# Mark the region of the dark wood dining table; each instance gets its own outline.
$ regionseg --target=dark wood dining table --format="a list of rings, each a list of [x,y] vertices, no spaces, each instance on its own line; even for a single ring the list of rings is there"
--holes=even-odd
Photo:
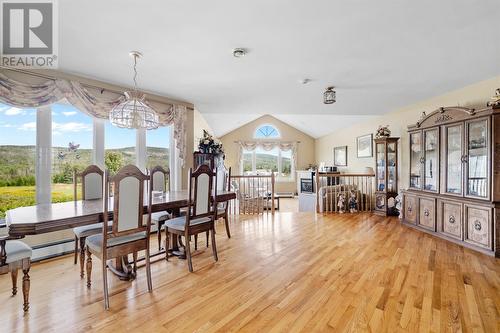
[[[95,200],[86,200],[72,201],[60,203],[38,204],[33,206],[21,207],[6,211],[6,223],[9,229],[9,235],[13,237],[22,238],[28,235],[35,235],[68,229],[72,228],[101,222],[104,220],[103,215],[103,199],[97,199]],[[188,190],[183,190],[179,191],[171,191],[152,196],[152,212],[156,212],[168,210],[177,213],[180,209],[188,206]],[[109,268],[122,279],[128,280],[134,278],[128,262],[128,258],[120,258],[115,261],[114,267]],[[219,191],[216,198],[217,202],[225,202],[236,198],[235,192],[227,191]],[[109,207],[109,220],[113,219],[113,198],[110,198]],[[146,197],[144,203],[144,213],[147,214],[148,200]]]

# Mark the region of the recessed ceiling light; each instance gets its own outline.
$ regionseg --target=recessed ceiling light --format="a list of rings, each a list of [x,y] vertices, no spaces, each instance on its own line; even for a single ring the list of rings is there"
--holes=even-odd
[[[237,48],[233,49],[233,56],[239,58],[239,57],[243,57],[245,56],[247,52],[246,49],[242,48]]]

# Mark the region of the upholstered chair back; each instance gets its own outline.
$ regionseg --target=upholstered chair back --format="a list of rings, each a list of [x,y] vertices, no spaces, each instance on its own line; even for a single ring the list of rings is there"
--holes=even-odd
[[[202,164],[194,172],[190,168],[189,187],[189,201],[192,211],[189,217],[192,219],[200,217],[210,216],[214,214],[213,202],[215,197],[212,193],[213,183],[215,177],[215,183],[217,182],[215,173],[211,170],[209,166]]]
[[[74,180],[75,192],[74,190],[76,201],[76,195],[77,177],[81,177],[82,187],[82,199],[85,200],[101,199],[103,196],[103,188],[104,172],[96,165],[90,165],[82,172],[78,175],[76,175]]]
[[[154,191],[158,191],[165,192],[169,191],[170,183],[170,174],[168,170],[166,170],[160,166],[157,166],[150,170],[150,175],[152,179],[152,190]]]
[[[145,199],[144,191],[145,183],[152,178],[142,173],[135,165],[127,165],[120,170],[115,176],[110,179],[114,184],[113,211],[113,217],[112,236],[119,236],[137,232],[149,230],[150,224],[151,200],[151,194],[152,184],[150,184],[148,194]],[[146,198],[148,205],[148,219],[147,226],[143,226],[144,202]],[[105,215],[107,211],[107,206],[108,200],[105,200]],[[106,197],[110,196],[106,193]]]

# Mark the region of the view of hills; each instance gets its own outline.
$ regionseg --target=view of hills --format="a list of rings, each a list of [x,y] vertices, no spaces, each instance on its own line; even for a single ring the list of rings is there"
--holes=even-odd
[[[35,168],[35,146],[25,146],[3,145],[0,148],[0,186],[11,185],[33,185],[28,182],[26,182],[8,184],[16,179],[27,178],[25,179],[33,178],[34,182]],[[68,165],[72,167],[83,168],[88,165],[92,164],[92,149],[78,149],[75,151],[71,151],[66,147],[53,147],[52,152],[53,156],[52,161],[52,171],[53,175],[63,172]],[[151,147],[147,147],[148,161],[148,167],[160,165],[168,169],[169,154],[168,149],[164,148]],[[135,164],[135,147],[126,147],[118,149],[107,149],[106,152],[118,153],[121,157],[121,162],[122,166],[129,164]]]

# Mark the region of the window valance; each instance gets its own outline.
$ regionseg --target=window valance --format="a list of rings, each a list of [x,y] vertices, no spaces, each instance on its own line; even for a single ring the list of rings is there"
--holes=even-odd
[[[116,94],[116,97],[105,98],[92,92],[77,81],[71,81],[63,79],[50,79],[45,82],[36,84],[28,84],[10,78],[4,74],[0,72],[0,101],[12,106],[22,108],[36,108],[50,105],[65,99],[83,112],[91,116],[98,118],[108,119],[109,111],[116,105],[124,101],[125,97],[120,94]],[[183,105],[174,105],[154,102],[154,108],[158,113],[161,125],[165,126],[169,125],[173,125],[176,142],[176,147],[179,151],[179,157],[183,163],[185,159],[186,145],[186,107]]]
[[[270,151],[274,149],[274,148],[278,148],[282,151],[291,151],[292,158],[294,170],[296,170],[297,164],[297,151],[298,141],[263,141],[259,140],[257,141],[238,141],[235,143],[239,145],[238,154],[238,163],[241,164],[241,160],[243,155],[243,151],[253,151],[258,148],[261,148],[265,151]]]

